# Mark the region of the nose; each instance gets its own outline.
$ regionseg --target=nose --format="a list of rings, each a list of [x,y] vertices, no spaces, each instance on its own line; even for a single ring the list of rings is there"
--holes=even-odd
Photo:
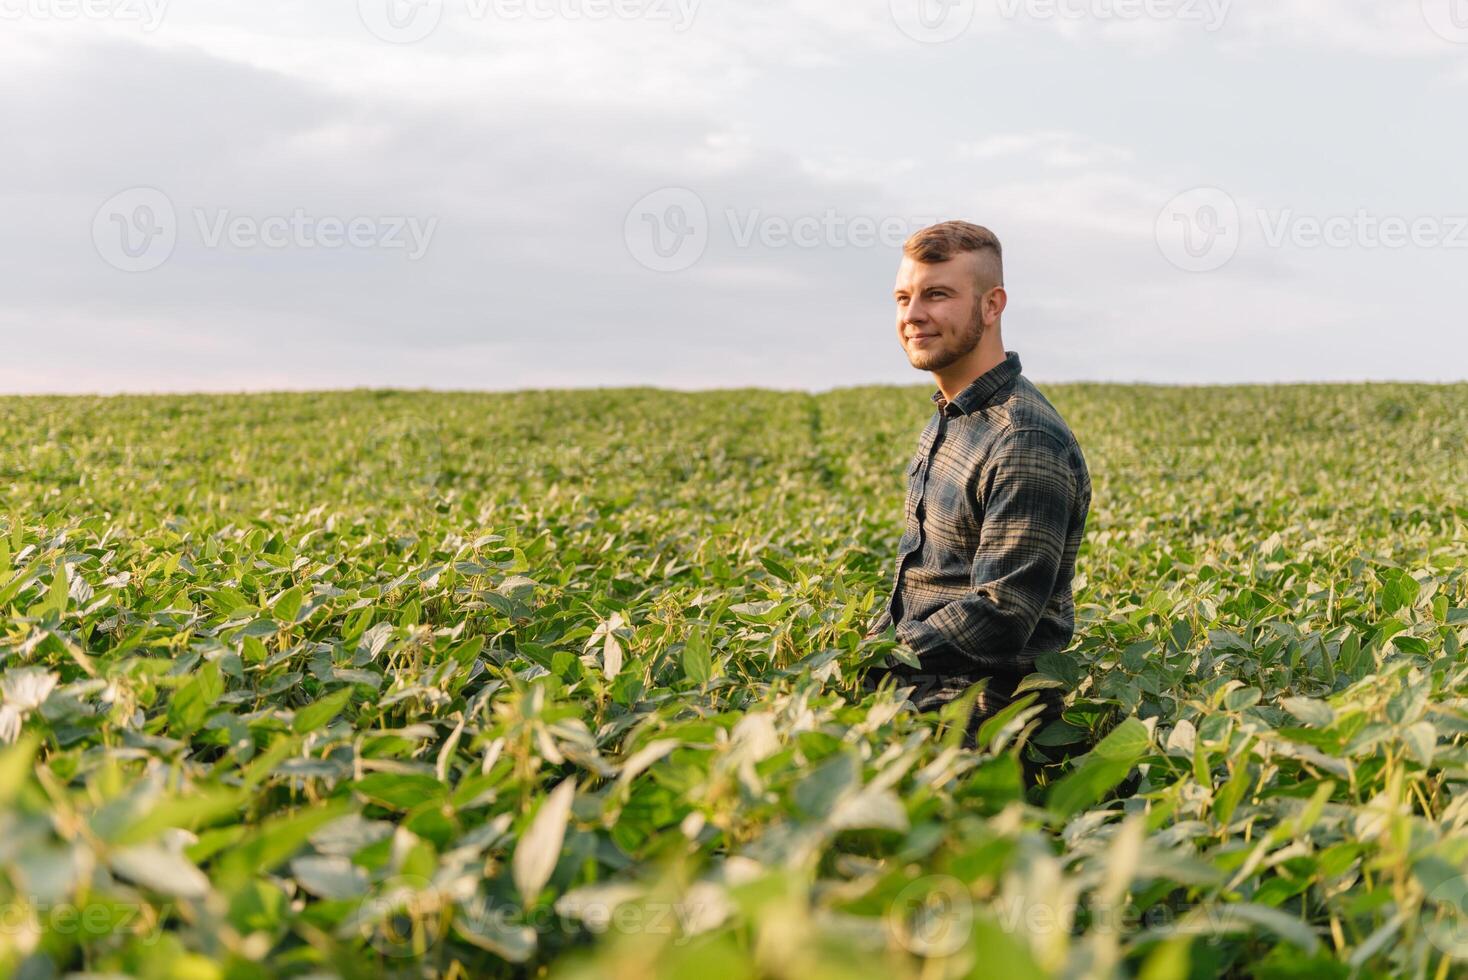
[[[926,322],[927,318],[925,308],[919,299],[913,298],[909,302],[903,317],[904,323],[919,324]]]

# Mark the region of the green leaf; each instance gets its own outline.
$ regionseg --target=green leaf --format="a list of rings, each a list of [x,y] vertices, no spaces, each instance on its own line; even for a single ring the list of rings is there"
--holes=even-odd
[[[352,687],[344,687],[296,711],[292,724],[292,730],[299,734],[314,731],[327,725],[351,700],[353,693]]]
[[[1036,961],[1033,953],[1022,934],[993,921],[986,916],[980,916],[974,921],[973,934],[976,962],[982,965],[982,975],[1009,980],[1038,980],[1049,975]]]
[[[1132,763],[1096,758],[1091,758],[1061,779],[1051,790],[1047,799],[1047,807],[1059,816],[1067,818],[1076,814],[1095,803],[1123,781],[1132,769]]]
[[[712,655],[708,643],[701,630],[693,628],[684,644],[682,659],[685,677],[700,687],[708,683],[712,673]]]
[[[1241,711],[1260,702],[1263,693],[1256,687],[1241,687],[1230,691],[1224,698],[1224,708],[1229,711]]]
[[[456,916],[453,921],[453,927],[458,936],[472,945],[489,952],[495,956],[510,963],[523,963],[530,959],[537,947],[537,933],[529,925],[519,925],[505,920],[503,916],[470,914]]]
[[[1413,604],[1421,590],[1420,584],[1405,571],[1395,571],[1386,578],[1381,591],[1381,605],[1383,613],[1391,615]]]
[[[977,731],[975,744],[981,747],[988,747],[993,751],[992,743],[1009,723],[1033,704],[1039,696],[1035,692],[1016,698],[1002,709],[983,721]]]
[[[890,656],[898,662],[918,670],[922,668],[921,660],[913,650],[904,643],[899,641],[889,652]]]
[[[201,898],[209,892],[209,879],[185,857],[157,845],[141,845],[112,851],[108,862],[115,873],[155,892],[182,898]]]
[[[1334,721],[1335,715],[1329,705],[1323,701],[1301,697],[1287,697],[1280,700],[1280,705],[1305,724],[1323,728],[1331,725]]]
[[[177,736],[183,737],[191,734],[201,726],[209,710],[218,700],[224,690],[224,684],[218,665],[212,661],[205,661],[190,679],[180,686],[174,695],[169,708],[169,729]]]
[[[1247,754],[1241,753],[1239,759],[1235,762],[1233,771],[1230,777],[1218,791],[1212,806],[1212,812],[1220,823],[1226,826],[1230,820],[1238,804],[1251,783],[1251,773],[1247,763]]]
[[[1096,757],[1110,761],[1123,761],[1133,763],[1150,748],[1150,740],[1146,726],[1135,717],[1129,717],[1110,732],[1093,748],[1093,753]]]
[[[144,815],[136,816],[113,833],[108,833],[94,823],[93,830],[102,834],[112,843],[122,846],[146,844],[170,828],[193,830],[207,823],[236,815],[242,802],[242,795],[238,791],[209,788],[182,795],[171,795],[158,800]]]
[[[334,800],[271,818],[258,824],[243,838],[224,851],[218,860],[219,870],[218,879],[228,888],[237,887],[261,874],[270,872],[297,852],[315,831],[350,812],[351,806],[347,800]]]
[[[54,613],[58,615],[64,615],[68,607],[70,582],[69,569],[65,563],[58,563],[54,569],[46,601],[43,606],[43,614]]]
[[[376,772],[368,774],[352,784],[354,790],[372,802],[389,809],[409,810],[425,802],[442,798],[448,792],[448,787],[436,778],[425,774]]]
[[[1315,953],[1320,945],[1319,939],[1311,928],[1295,916],[1273,908],[1251,903],[1238,903],[1225,906],[1219,910],[1225,920],[1239,920],[1260,926],[1298,947],[1309,954]]]
[[[331,856],[313,855],[296,858],[291,863],[291,872],[300,886],[309,893],[320,898],[340,900],[359,898],[367,893],[369,884],[366,873],[344,856]]]
[[[860,781],[860,762],[850,750],[842,750],[823,760],[796,784],[793,794],[794,803],[808,816],[823,816],[829,812],[838,798],[856,788]]]
[[[763,567],[771,574],[782,581],[792,584],[796,583],[796,577],[787,567],[775,559],[766,555],[760,555],[759,560]]]
[[[14,744],[0,747],[0,808],[8,808],[19,794],[31,774],[40,737],[33,732],[27,732]]]
[[[284,624],[293,624],[302,606],[303,598],[301,590],[297,587],[293,587],[282,592],[272,605],[272,614],[275,619]]]
[[[1408,727],[1403,733],[1404,740],[1413,759],[1424,768],[1429,768],[1432,764],[1439,735],[1434,725],[1428,721],[1419,721]]]
[[[826,820],[827,826],[835,830],[872,829],[883,829],[905,834],[910,828],[909,817],[901,799],[892,790],[869,787],[842,798],[835,804]]]
[[[1097,744],[1077,769],[1073,770],[1053,786],[1047,798],[1047,808],[1064,818],[1068,818],[1095,803],[1124,780],[1135,764],[1149,748],[1150,742],[1146,726],[1133,717],[1125,720]]]
[[[529,827],[516,846],[512,862],[512,875],[517,888],[527,906],[534,904],[544,886],[548,881],[559,859],[575,793],[575,779],[568,776],[543,801]]]

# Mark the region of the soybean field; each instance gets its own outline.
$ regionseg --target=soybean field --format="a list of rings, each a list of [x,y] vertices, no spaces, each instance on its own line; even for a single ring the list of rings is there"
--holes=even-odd
[[[968,699],[919,715],[892,684],[864,691],[861,675],[902,652],[890,639],[863,635],[890,593],[907,463],[932,406],[928,386],[680,392],[647,388],[489,393],[367,391],[246,395],[0,398],[0,976],[736,978],[988,977],[1449,977],[1468,971],[1468,385],[1330,385],[1187,388],[1040,384],[1078,435],[1095,491],[1076,581],[1077,635],[1067,653],[1043,657],[1025,696],[963,743]],[[1064,692],[1064,717],[1041,727],[1030,702],[1042,687]],[[1019,753],[1052,763],[1026,793]]]

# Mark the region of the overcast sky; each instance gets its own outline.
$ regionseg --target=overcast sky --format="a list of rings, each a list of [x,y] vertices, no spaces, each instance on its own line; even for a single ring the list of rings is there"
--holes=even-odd
[[[601,385],[804,388],[930,380],[909,367],[896,338],[891,290],[903,236],[934,219],[963,218],[990,226],[1006,244],[1005,340],[1034,379],[1207,382],[1466,378],[1468,285],[1468,0],[0,0],[0,199],[0,391],[179,391],[377,386],[493,389]]]

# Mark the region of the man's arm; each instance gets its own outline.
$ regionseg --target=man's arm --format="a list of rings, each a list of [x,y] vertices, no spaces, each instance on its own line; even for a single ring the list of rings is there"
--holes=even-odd
[[[1000,669],[1017,667],[1015,658],[1026,645],[1054,588],[1063,554],[1076,489],[1074,475],[1066,459],[1067,448],[1053,435],[1039,428],[1009,432],[995,449],[977,491],[983,495],[980,540],[972,563],[972,593],[943,605],[921,621],[906,621],[897,628],[897,638],[922,659],[923,655],[952,650],[978,668]]]

